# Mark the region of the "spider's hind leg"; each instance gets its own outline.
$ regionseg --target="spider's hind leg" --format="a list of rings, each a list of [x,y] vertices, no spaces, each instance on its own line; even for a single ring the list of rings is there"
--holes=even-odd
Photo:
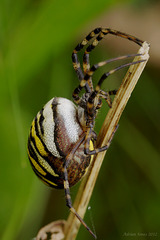
[[[85,138],[85,133],[83,133],[79,139],[75,144],[71,150],[70,151],[65,158],[65,160],[63,166],[63,183],[65,192],[65,196],[66,202],[67,207],[69,207],[70,211],[78,218],[80,222],[90,233],[95,239],[97,238],[96,236],[91,230],[80,216],[76,211],[72,204],[71,196],[70,191],[68,176],[68,172],[67,171],[69,164],[71,160],[74,156],[74,154],[78,148],[84,140]]]
[[[68,175],[66,166],[64,165],[63,171],[64,175],[64,188],[65,192],[66,204],[68,208],[69,206],[70,211],[78,218],[81,223],[90,233],[96,240],[97,237],[96,236],[91,230],[80,216],[76,211],[72,204],[72,202],[70,192],[69,184],[68,179]]]

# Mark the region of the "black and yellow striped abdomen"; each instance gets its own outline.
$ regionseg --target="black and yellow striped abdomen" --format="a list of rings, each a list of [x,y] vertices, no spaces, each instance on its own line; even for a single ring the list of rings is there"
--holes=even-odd
[[[66,99],[62,98],[52,98],[42,109],[35,118],[32,123],[28,140],[28,154],[31,165],[33,169],[36,174],[43,182],[52,187],[57,188],[64,188],[63,166],[65,161],[65,158],[69,152],[77,142],[83,133],[83,129],[79,123],[77,119],[77,109],[75,105],[70,101]],[[68,178],[69,185],[72,186],[80,180],[85,173],[90,163],[91,157],[92,156],[84,154],[84,140],[82,142],[75,152],[73,158],[71,159],[67,168]],[[94,149],[93,148],[93,144],[90,140],[90,148]]]

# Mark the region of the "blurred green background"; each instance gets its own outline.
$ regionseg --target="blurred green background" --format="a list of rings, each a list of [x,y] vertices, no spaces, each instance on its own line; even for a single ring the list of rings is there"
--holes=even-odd
[[[66,1],[42,0],[38,1],[24,0],[0,0],[0,107],[1,111],[0,126],[0,240],[29,240],[34,238],[41,227],[54,220],[67,218],[69,211],[65,205],[64,192],[50,189],[41,183],[34,174],[29,164],[26,152],[27,139],[31,121],[44,104],[54,96],[61,96],[71,99],[72,92],[79,82],[72,68],[71,54],[74,47],[86,34],[97,26],[110,27],[136,36],[151,43],[150,59],[136,87],[120,121],[120,125],[101,169],[90,203],[91,209],[86,212],[85,219],[88,225],[95,228],[98,239],[120,240],[125,239],[160,239],[160,141],[159,137],[160,129],[160,80],[160,47],[159,43],[160,37],[160,19],[159,15],[160,5],[158,1],[140,1],[96,0]],[[91,56],[92,64],[111,57],[137,52],[138,47],[129,41],[112,36],[107,36]],[[120,84],[124,75],[125,70],[117,73],[104,83],[103,89],[110,89],[117,88]],[[96,130],[99,130],[108,109],[105,104],[97,118]],[[81,226],[77,239],[93,239],[87,231]],[[97,71],[94,81],[113,66]],[[73,200],[79,185],[71,189]],[[149,233],[153,234],[149,238]]]

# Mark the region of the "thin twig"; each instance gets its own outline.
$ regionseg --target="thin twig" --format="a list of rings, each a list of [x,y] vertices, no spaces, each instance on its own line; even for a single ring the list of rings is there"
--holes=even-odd
[[[98,147],[106,145],[106,144],[112,136],[114,132],[119,120],[122,113],[127,103],[136,84],[149,58],[148,52],[149,50],[149,44],[146,42],[144,42],[142,47],[139,49],[138,53],[144,54],[143,55],[135,57],[136,58],[132,61],[147,60],[134,65],[131,65],[125,76],[123,81],[114,99],[112,106],[107,115],[99,134],[97,141],[97,145]],[[81,183],[74,203],[74,207],[80,216],[83,218],[91,196],[97,177],[105,155],[107,151],[99,153],[94,159],[88,171],[86,176]],[[76,238],[80,225],[79,221],[74,214],[70,213],[67,222],[65,229],[65,240],[73,240]]]

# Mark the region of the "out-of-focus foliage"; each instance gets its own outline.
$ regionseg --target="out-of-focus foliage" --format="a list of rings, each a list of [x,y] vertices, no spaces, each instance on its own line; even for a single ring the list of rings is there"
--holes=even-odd
[[[96,19],[110,8],[116,6],[117,1],[104,0],[94,1],[61,1],[46,0],[36,1],[24,0],[11,1],[1,0],[0,5],[0,104],[1,109],[0,126],[0,145],[1,149],[0,160],[0,191],[1,195],[0,220],[0,239],[7,240],[32,239],[40,228],[51,221],[63,218],[67,218],[68,210],[65,206],[64,192],[49,189],[36,178],[29,165],[26,152],[27,138],[32,119],[45,103],[53,96],[60,96],[70,98],[73,90],[78,82],[72,68],[71,53],[77,42],[78,35],[81,40],[88,32],[85,27],[91,30],[90,26],[97,27]],[[92,211],[86,213],[86,222],[90,225],[94,224],[99,239],[124,239],[127,233],[139,234],[144,235],[133,239],[147,239],[146,234],[151,232],[160,235],[159,229],[160,215],[160,173],[160,154],[158,136],[160,130],[159,123],[160,113],[159,109],[160,103],[159,85],[158,79],[159,71],[151,65],[144,72],[120,121],[120,125],[104,163],[94,191],[91,203]],[[105,46],[105,50],[101,48],[92,55],[91,61],[96,62],[113,55]],[[97,130],[99,129],[106,114],[107,107],[104,106],[97,120]],[[93,239],[82,226],[77,239]],[[112,81],[119,85],[123,75],[117,74]],[[110,81],[103,85],[104,89],[115,87]],[[73,198],[78,186],[73,188],[72,193]],[[112,51],[114,56],[120,54]],[[108,27],[108,23],[102,24]],[[101,70],[96,76],[100,76]],[[143,38],[143,33],[139,37]],[[131,29],[129,33],[133,34]],[[109,26],[112,26],[110,21]]]

